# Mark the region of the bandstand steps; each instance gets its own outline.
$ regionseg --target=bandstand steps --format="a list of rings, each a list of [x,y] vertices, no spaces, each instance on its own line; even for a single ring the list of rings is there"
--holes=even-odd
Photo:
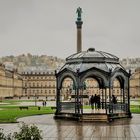
[[[105,114],[90,114],[86,115],[83,115],[80,120],[80,121],[87,122],[108,122],[108,116]]]
[[[116,113],[118,114],[113,114],[115,115],[110,118],[128,118],[130,116],[128,114],[124,113]]]

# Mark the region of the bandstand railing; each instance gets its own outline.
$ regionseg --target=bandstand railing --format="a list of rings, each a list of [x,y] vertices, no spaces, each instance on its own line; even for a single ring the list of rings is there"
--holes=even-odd
[[[111,103],[113,104],[107,104],[107,114],[111,114],[122,113],[127,113],[128,111],[128,104],[119,103],[115,104]]]
[[[64,113],[62,112],[69,113],[75,113],[75,102],[60,102],[60,108],[61,108],[60,112],[61,112]]]

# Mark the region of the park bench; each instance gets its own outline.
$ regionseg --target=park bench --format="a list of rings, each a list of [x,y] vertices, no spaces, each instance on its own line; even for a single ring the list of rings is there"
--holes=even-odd
[[[51,107],[52,110],[57,108],[54,106]]]
[[[29,110],[27,109],[29,109],[28,106],[20,106],[19,108],[20,110],[25,109]]]

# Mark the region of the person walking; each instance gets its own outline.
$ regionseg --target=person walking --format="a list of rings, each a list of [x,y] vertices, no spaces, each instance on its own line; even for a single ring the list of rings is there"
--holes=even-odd
[[[44,101],[44,105],[45,107],[47,103],[45,102],[47,101]]]
[[[94,99],[95,105],[95,109],[97,109],[98,102],[98,98],[96,94],[95,93]]]
[[[113,106],[112,104],[112,109],[115,110],[117,109],[117,105],[115,104],[117,104],[117,100],[115,96],[116,95],[112,95],[112,100]]]
[[[97,98],[97,108],[99,111],[101,104],[100,99],[100,95],[98,95]]]
[[[90,103],[92,111],[94,108],[94,96],[92,95],[90,99]]]
[[[42,104],[44,108],[44,106],[45,104],[43,100]]]
[[[113,104],[117,104],[117,100],[115,96],[116,95],[112,95],[112,102]]]

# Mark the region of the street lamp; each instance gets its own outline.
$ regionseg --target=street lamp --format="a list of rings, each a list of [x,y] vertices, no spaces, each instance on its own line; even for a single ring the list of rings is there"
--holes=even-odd
[[[138,72],[139,76],[138,81],[139,79],[139,85],[138,86],[139,88],[138,89],[139,91],[137,96],[140,96],[140,71]]]
[[[35,93],[35,106],[37,106],[37,101],[36,90]]]

